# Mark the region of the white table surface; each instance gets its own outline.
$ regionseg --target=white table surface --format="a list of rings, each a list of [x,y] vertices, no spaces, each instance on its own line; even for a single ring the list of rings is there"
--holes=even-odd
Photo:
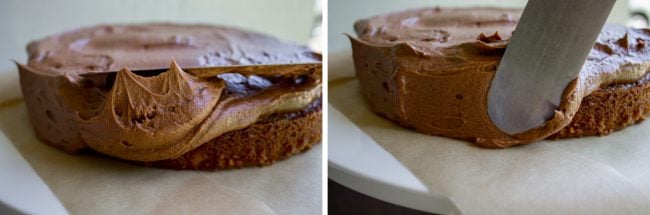
[[[457,214],[457,210],[451,201],[442,195],[431,191],[412,173],[389,153],[386,151],[356,125],[330,104],[328,105],[328,177],[334,181],[348,188],[383,201],[410,208],[433,213],[446,214]],[[333,81],[350,70],[353,63],[351,52],[348,48],[347,50],[328,53],[328,81]]]
[[[359,192],[387,202],[423,211],[442,214],[448,214],[457,213],[454,205],[445,197],[437,193],[431,192],[414,175],[354,124],[343,115],[333,106],[329,104],[328,111],[329,127],[328,140],[329,154],[328,161],[329,178],[347,187]]]
[[[66,214],[68,213],[49,188],[37,174],[29,164],[16,149],[2,131],[0,133],[0,214]],[[2,70],[0,73],[0,103],[10,100],[20,98],[21,94],[19,89],[15,87],[18,80],[18,73],[14,70]]]

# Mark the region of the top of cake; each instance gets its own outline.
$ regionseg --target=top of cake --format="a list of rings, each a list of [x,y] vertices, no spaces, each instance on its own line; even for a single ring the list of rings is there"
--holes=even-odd
[[[234,65],[274,64],[321,62],[320,55],[313,52],[305,47],[280,41],[272,37],[235,28],[205,25],[153,24],[134,24],[129,25],[100,25],[54,35],[28,44],[29,59],[28,66],[38,70],[45,70],[53,74],[115,71],[127,67],[132,70],[165,68],[169,66],[170,59],[174,58],[181,67],[227,66]]]
[[[480,33],[487,35],[498,34],[503,38],[509,38],[516,25],[521,13],[520,9],[480,8],[464,9],[460,8],[456,9],[443,9],[437,8],[416,9],[382,15],[361,20],[355,23],[354,27],[360,39],[374,44],[385,45],[393,45],[401,43],[408,43],[418,48],[425,49],[429,49],[437,47],[447,47],[457,45],[463,43],[475,41]]]

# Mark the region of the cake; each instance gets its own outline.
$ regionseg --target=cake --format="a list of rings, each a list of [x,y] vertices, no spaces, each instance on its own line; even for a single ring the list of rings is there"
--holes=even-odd
[[[45,143],[70,153],[93,151],[131,163],[148,166],[178,169],[198,169],[207,170],[268,165],[303,151],[321,141],[321,56],[302,46],[283,42],[269,36],[234,28],[204,25],[158,24],[131,24],[127,25],[97,25],[51,36],[30,43],[27,48],[29,59],[26,65],[18,63],[20,82],[30,120],[37,137]],[[237,66],[247,66],[241,69],[217,70]],[[273,65],[281,67],[266,67],[260,65]]]
[[[517,9],[487,8],[469,8],[447,9],[435,7],[410,10],[377,16],[357,21],[354,26],[358,38],[350,36],[356,74],[360,82],[361,90],[373,111],[403,126],[424,133],[471,141],[483,147],[500,148],[529,143],[548,138],[559,138],[595,135],[605,135],[643,120],[650,111],[649,77],[646,72],[650,63],[650,31],[646,29],[632,29],[615,25],[606,25],[599,36],[577,78],[565,90],[560,107],[555,111],[555,115],[539,127],[514,135],[510,135],[498,129],[491,121],[487,111],[487,94],[492,80],[522,11]],[[551,37],[560,37],[563,35],[547,35]]]

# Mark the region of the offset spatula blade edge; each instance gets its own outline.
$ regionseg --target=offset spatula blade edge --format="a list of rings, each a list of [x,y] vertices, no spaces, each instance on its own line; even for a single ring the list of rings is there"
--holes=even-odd
[[[560,105],[563,93],[570,82],[576,79],[608,16],[616,0],[529,0],[510,41],[491,84],[488,94],[488,113],[493,123],[501,130],[511,135],[520,133],[540,126],[552,117],[555,111]]]
[[[211,77],[226,73],[239,73],[245,75],[283,75],[301,71],[319,72],[317,70],[322,68],[322,63],[318,62],[319,63],[302,63],[280,64],[269,64],[247,65],[214,66],[202,67],[183,67],[182,69],[186,72],[198,77]],[[168,66],[163,68],[142,69],[134,70],[130,71],[137,74],[158,74],[169,70]],[[91,78],[95,76],[104,76],[117,73],[119,71],[104,71],[104,72],[80,74],[82,77]]]

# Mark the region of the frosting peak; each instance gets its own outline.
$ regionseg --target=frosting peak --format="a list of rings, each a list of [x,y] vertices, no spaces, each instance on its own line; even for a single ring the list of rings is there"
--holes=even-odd
[[[118,72],[113,87],[109,92],[103,106],[98,115],[82,123],[81,135],[92,148],[107,154],[127,154],[131,156],[143,156],[137,154],[161,154],[174,149],[177,142],[182,138],[211,113],[217,103],[224,88],[224,81],[202,81],[187,74],[173,61],[168,71],[153,77],[144,77],[136,75],[126,68]]]

